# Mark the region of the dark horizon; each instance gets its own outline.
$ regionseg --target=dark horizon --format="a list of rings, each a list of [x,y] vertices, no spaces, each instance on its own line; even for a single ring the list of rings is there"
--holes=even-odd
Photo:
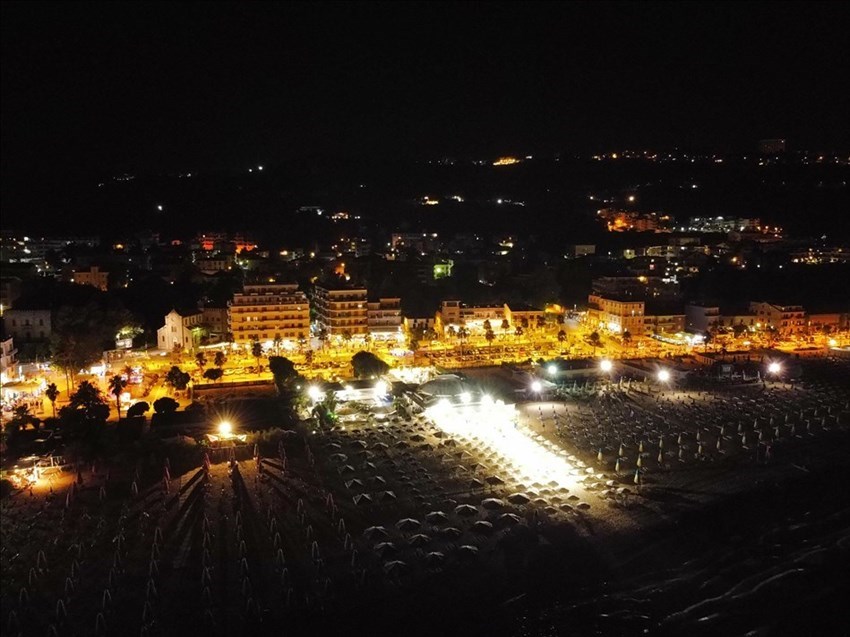
[[[717,152],[750,152],[761,138],[785,137],[791,150],[831,151],[850,147],[848,90],[843,75],[850,57],[844,29],[848,9],[826,4],[737,5],[608,3],[599,5],[390,5],[79,5],[4,3],[3,8],[3,184],[33,175],[156,173],[190,170],[230,170],[312,156],[431,158],[443,156],[491,156],[508,153],[600,152],[620,148],[691,148]]]

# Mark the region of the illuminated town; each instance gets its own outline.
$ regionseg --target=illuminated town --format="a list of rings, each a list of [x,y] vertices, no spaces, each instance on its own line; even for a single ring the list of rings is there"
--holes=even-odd
[[[41,19],[23,5],[4,9],[3,197],[0,221],[0,621],[4,635],[629,635],[846,634],[850,520],[847,481],[850,428],[850,140],[844,130],[800,126],[797,111],[783,110],[742,137],[734,108],[722,120],[731,133],[668,137],[684,123],[634,107],[646,134],[631,134],[622,93],[603,108],[528,81],[508,82],[467,50],[491,51],[513,73],[558,77],[559,59],[591,38],[573,30],[574,45],[553,36],[550,25],[614,23],[629,15],[659,35],[638,4],[574,8],[494,4],[493,24],[511,28],[520,15],[537,35],[512,42],[462,29],[481,20],[485,7],[410,6],[422,24],[389,6],[219,5],[196,23],[184,5],[65,9],[54,3],[43,8],[56,22],[34,36]],[[609,83],[634,86],[630,48],[614,43],[584,87],[603,96]],[[126,42],[87,25],[85,47],[62,19],[67,11],[126,33]],[[655,5],[672,25],[723,5]],[[390,29],[395,51],[373,42],[352,48],[348,23],[374,34]],[[814,4],[817,22],[839,34],[848,10]],[[459,19],[439,47],[432,39],[443,11]],[[585,116],[564,127],[544,95]],[[108,54],[116,92],[88,67]],[[161,19],[164,39],[147,43],[145,10]],[[32,105],[50,94],[68,101],[68,114]],[[112,64],[136,67],[143,79],[114,81]],[[664,44],[648,50],[651,73],[663,75]],[[197,88],[175,91],[173,112],[153,99],[186,82]],[[761,29],[753,8],[721,12]],[[795,21],[775,16],[768,21],[791,38]],[[317,77],[305,78],[297,57],[314,60]],[[67,81],[51,73],[67,53]],[[516,123],[537,116],[546,130]],[[226,31],[220,54],[209,43]],[[686,55],[708,60],[697,43]]]

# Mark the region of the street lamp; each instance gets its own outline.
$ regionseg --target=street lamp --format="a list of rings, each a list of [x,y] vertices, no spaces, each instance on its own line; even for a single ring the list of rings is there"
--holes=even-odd
[[[309,397],[314,403],[319,402],[322,396],[321,390],[317,385],[312,385],[308,387],[307,393]]]
[[[775,361],[768,364],[768,372],[774,375],[780,374],[782,368],[780,363]]]
[[[549,364],[547,367],[547,373],[551,376],[555,376],[558,372],[558,366],[553,363],[554,364]]]
[[[611,361],[606,359],[603,359],[600,363],[600,368],[602,372],[606,373],[610,372],[613,368],[613,365]]]
[[[658,371],[657,377],[660,382],[665,383],[670,380],[670,373],[667,369],[662,369]]]
[[[218,426],[218,430],[219,434],[222,438],[229,438],[232,434],[232,424],[228,421],[221,421]]]
[[[543,388],[541,382],[536,380],[531,383],[530,389],[535,393],[539,394],[541,393]]]
[[[382,378],[376,382],[374,389],[377,397],[381,398],[381,397],[385,396],[388,390],[388,384]]]

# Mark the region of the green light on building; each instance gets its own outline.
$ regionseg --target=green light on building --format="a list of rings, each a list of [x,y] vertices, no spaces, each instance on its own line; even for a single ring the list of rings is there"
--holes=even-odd
[[[442,278],[451,277],[451,275],[453,264],[453,260],[447,260],[446,262],[440,263],[436,263],[433,267],[433,278],[437,280]]]

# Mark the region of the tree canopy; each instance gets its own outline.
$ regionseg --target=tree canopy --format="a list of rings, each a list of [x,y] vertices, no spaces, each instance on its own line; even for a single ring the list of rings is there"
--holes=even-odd
[[[300,377],[293,362],[286,357],[276,356],[271,356],[269,359],[269,368],[273,375],[275,384],[279,394],[281,395],[288,391],[293,383]]]
[[[117,333],[137,324],[132,315],[120,304],[105,305],[96,301],[92,301],[81,307],[64,306],[60,308],[53,324],[53,332],[50,343],[52,360],[59,367],[72,379],[80,370],[88,367],[100,360],[105,350],[113,348]]]
[[[364,351],[360,351],[353,356],[351,362],[355,376],[359,378],[365,378],[382,375],[389,371],[389,365],[372,353]]]
[[[175,412],[179,406],[178,402],[172,398],[166,396],[158,399],[153,403],[154,411],[158,414],[170,414]]]
[[[165,382],[176,390],[185,390],[191,377],[188,373],[184,372],[177,366],[172,366],[165,378]]]

